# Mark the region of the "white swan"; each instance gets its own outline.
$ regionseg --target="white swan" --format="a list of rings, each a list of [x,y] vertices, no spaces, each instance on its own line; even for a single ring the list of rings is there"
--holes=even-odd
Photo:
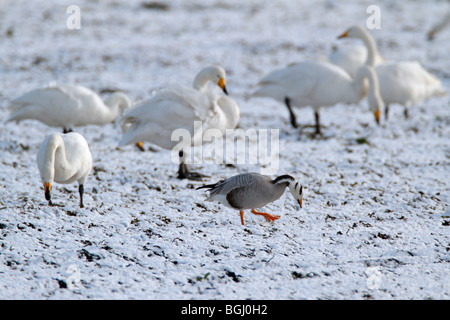
[[[97,94],[89,89],[79,85],[61,85],[45,87],[33,90],[14,100],[10,103],[11,114],[7,121],[14,121],[18,122],[27,119],[34,119],[52,127],[62,127],[65,132],[70,132],[73,127],[89,125],[104,125],[114,121],[119,113],[130,106],[130,102],[127,96],[121,92],[117,92],[108,97],[104,104],[102,100]]]
[[[390,104],[399,104],[405,106],[405,118],[409,108],[430,97],[444,95],[446,94],[439,79],[427,72],[418,62],[412,61],[404,61],[402,62],[387,62],[376,66],[375,68],[380,84],[380,94],[385,104],[385,116],[387,120]],[[366,30],[358,26],[353,26],[343,33],[339,38],[343,38],[347,37],[361,39],[366,46],[368,51],[368,56],[367,63],[372,66],[376,64],[374,58],[377,53],[377,49],[372,37]]]
[[[357,103],[365,96],[367,89],[364,79],[369,79],[369,93],[368,100],[371,111],[373,112],[378,123],[380,113],[383,103],[378,94],[378,81],[372,67],[363,66],[359,68],[354,79],[342,69],[330,63],[309,61],[307,62],[301,62],[273,72],[263,78],[258,84],[261,87],[253,93],[253,96],[266,97],[270,97],[280,102],[285,103],[289,111],[292,126],[297,127],[296,118],[294,113],[291,107],[305,107],[309,106],[314,109],[316,124],[316,134],[320,134],[319,108],[323,107],[332,106],[338,103]]]
[[[70,184],[77,181],[79,185],[80,207],[84,207],[83,200],[84,184],[89,174],[92,167],[92,156],[88,144],[82,135],[74,132],[64,134],[55,133],[48,136],[41,145],[36,158],[42,181],[44,185],[45,195],[46,200],[52,205],[51,196],[51,186],[53,182],[64,184]]]
[[[355,76],[357,71],[359,67],[366,63],[368,53],[366,47],[362,45],[349,45],[345,46],[333,46],[332,51],[328,57],[328,61],[342,68],[353,77]],[[375,56],[375,66],[385,62],[384,58],[377,53]]]
[[[217,129],[224,133],[226,129],[234,129],[238,122],[240,113],[239,108],[234,100],[220,92],[219,87],[227,94],[225,83],[226,79],[225,70],[219,66],[212,66],[204,69],[196,76],[192,87],[178,86],[162,90],[152,98],[138,104],[122,116],[121,122],[124,133],[119,143],[119,147],[143,141],[148,141],[163,148],[170,150],[179,146],[178,141],[172,141],[172,133],[177,129],[186,129],[191,135],[191,145],[197,145],[203,141],[202,135],[194,135],[194,121],[201,121],[203,132],[208,129]],[[198,179],[201,175],[188,171],[184,160],[185,154],[179,149],[180,163],[178,178]]]

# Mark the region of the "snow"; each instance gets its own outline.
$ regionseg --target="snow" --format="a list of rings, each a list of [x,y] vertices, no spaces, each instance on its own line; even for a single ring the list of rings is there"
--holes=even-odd
[[[292,62],[327,56],[333,45],[342,43],[335,38],[352,24],[365,25],[367,1],[236,1],[166,1],[167,7],[146,9],[142,1],[76,1],[81,10],[81,30],[68,30],[66,25],[68,1],[6,1],[0,6],[0,120],[8,118],[8,102],[29,90],[52,83],[79,83],[98,92],[120,89],[136,102],[152,95],[156,90],[171,84],[191,84],[196,73],[205,66],[220,63],[228,72],[227,90],[241,108],[240,128],[280,128],[280,154],[278,175],[293,174],[305,187],[304,207],[299,209],[289,192],[262,210],[282,216],[274,224],[248,212],[242,227],[238,213],[220,204],[205,201],[206,193],[194,189],[202,183],[175,179],[177,166],[170,161],[170,151],[159,149],[143,152],[132,146],[116,148],[122,132],[117,125],[77,128],[90,144],[95,167],[85,186],[85,209],[79,209],[77,185],[53,185],[52,199],[63,206],[47,206],[35,159],[40,144],[49,133],[62,131],[34,121],[2,124],[0,134],[0,298],[19,299],[450,299],[449,185],[450,125],[448,96],[431,99],[411,109],[409,119],[405,120],[401,106],[392,106],[390,120],[377,127],[364,99],[360,105],[338,105],[321,111],[324,138],[311,139],[312,128],[291,129],[286,108],[270,99],[248,99],[258,80],[268,72]],[[446,1],[378,1],[381,12],[381,29],[371,31],[383,56],[390,60],[416,60],[441,80],[448,91],[450,80],[450,29],[444,30],[431,42],[426,41],[426,31],[449,9]],[[260,171],[256,164],[206,164],[193,167],[211,177],[204,184],[243,172]],[[314,123],[312,111],[308,108],[295,110],[301,126]]]

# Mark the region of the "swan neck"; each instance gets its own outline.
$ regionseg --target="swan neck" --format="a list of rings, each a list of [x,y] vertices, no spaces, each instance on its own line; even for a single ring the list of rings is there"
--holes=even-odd
[[[206,81],[200,77],[197,76],[194,81],[193,84],[193,88],[197,90],[199,90],[203,88],[206,84],[207,81]]]
[[[367,83],[365,79],[366,78],[368,73],[367,74],[366,66],[362,66],[357,70],[356,74],[352,83],[353,93],[354,91],[355,97],[354,102],[358,102],[366,95],[367,91]]]
[[[112,122],[115,119],[118,113],[119,109],[119,101],[116,99],[109,99],[105,104],[108,108],[108,119],[109,117]]]
[[[109,120],[113,121],[117,116],[119,111],[119,109],[121,114],[122,114],[124,110],[130,106],[130,103],[127,97],[124,96],[119,93],[118,93],[109,97],[105,102],[105,104],[108,108],[109,112],[108,114]]]
[[[193,88],[199,90],[200,90],[206,86],[206,84],[210,81],[209,77],[204,73],[206,72],[199,72],[201,73],[197,74],[193,82]]]
[[[239,119],[240,115],[240,111],[238,106],[237,105],[233,100],[229,98],[224,96],[224,97],[219,98],[218,103],[222,110],[225,116],[227,123],[227,129],[233,129],[237,126]]]
[[[366,65],[374,67],[375,66],[375,62],[377,51],[377,47],[375,42],[372,36],[366,31],[364,31],[362,35],[361,39],[366,47],[367,49],[367,54]]]
[[[45,165],[43,175],[44,182],[50,182],[54,180],[55,176],[55,163],[58,163],[58,165],[65,168],[69,167],[69,164],[66,158],[66,154],[65,147],[62,137],[57,134],[53,134],[49,139],[46,146],[45,153]]]
[[[379,83],[378,78],[376,72],[374,68],[370,66],[363,66],[358,69],[356,77],[358,78],[360,82],[365,82],[362,80],[367,78],[369,86],[368,93],[367,97],[369,106],[372,111],[375,111],[379,109],[383,102],[379,92]]]

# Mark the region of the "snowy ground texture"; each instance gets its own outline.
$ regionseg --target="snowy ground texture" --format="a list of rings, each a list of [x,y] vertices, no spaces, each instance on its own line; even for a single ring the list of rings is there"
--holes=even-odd
[[[447,1],[348,1],[236,0],[168,1],[156,5],[143,1],[27,1],[7,0],[0,5],[0,119],[6,119],[8,101],[30,90],[51,83],[79,83],[107,96],[111,90],[123,90],[134,102],[148,97],[161,87],[177,83],[189,84],[203,66],[219,63],[228,71],[228,90],[241,107],[240,128],[280,128],[280,174],[292,174],[307,188],[302,211],[289,193],[262,210],[282,216],[274,224],[247,212],[245,227],[240,224],[239,214],[217,203],[205,202],[205,193],[194,189],[202,183],[175,179],[176,166],[169,161],[170,152],[162,149],[141,152],[133,146],[117,149],[121,129],[114,125],[76,129],[89,141],[95,166],[85,186],[85,209],[78,208],[77,185],[53,185],[53,200],[64,207],[48,207],[34,158],[46,134],[61,131],[34,121],[2,124],[0,133],[0,298],[16,299],[450,299],[449,183],[450,125],[449,96],[431,99],[411,109],[409,119],[404,120],[401,106],[392,106],[390,120],[377,127],[365,101],[358,105],[338,105],[321,111],[325,137],[313,140],[311,128],[291,129],[286,108],[270,99],[248,99],[258,80],[270,71],[296,61],[315,59],[328,54],[338,35],[353,23],[365,26],[367,5],[376,4],[381,7],[381,29],[371,31],[384,57],[390,60],[416,60],[441,79],[446,89],[450,84],[450,28],[441,32],[433,42],[426,41],[426,31],[449,9]],[[243,172],[260,171],[256,165],[197,165],[195,169],[211,176],[208,183]],[[81,7],[81,30],[66,29],[66,8],[73,3]],[[296,111],[300,125],[313,124],[313,112],[308,108]]]

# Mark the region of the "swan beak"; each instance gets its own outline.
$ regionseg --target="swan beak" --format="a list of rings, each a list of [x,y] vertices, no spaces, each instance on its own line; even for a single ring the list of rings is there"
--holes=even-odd
[[[298,201],[299,203],[301,209],[302,207],[302,199],[299,199]]]
[[[48,183],[44,183],[45,196],[46,200],[50,200],[51,184],[49,181]]]
[[[218,85],[223,91],[226,95],[228,95],[227,88],[226,90],[225,80],[222,78],[220,78],[218,84]]]
[[[374,112],[375,119],[378,125],[380,124],[380,114],[381,114],[380,110],[378,110]]]
[[[338,39],[344,38],[348,36],[348,31],[345,31],[344,33],[339,36],[338,36],[337,40]]]
[[[140,141],[136,143],[136,145],[141,151],[145,151],[145,149],[143,145],[143,143],[144,142]]]

